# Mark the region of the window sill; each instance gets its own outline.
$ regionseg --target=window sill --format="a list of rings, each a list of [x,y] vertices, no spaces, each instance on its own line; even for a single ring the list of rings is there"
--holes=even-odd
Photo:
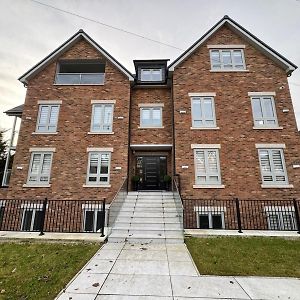
[[[280,184],[276,185],[266,184],[261,184],[261,187],[264,188],[279,188],[283,189],[288,188],[293,188],[295,187],[291,184],[289,184],[283,185],[285,184],[279,185]]]
[[[99,84],[59,84],[55,83],[52,85],[57,86],[103,86],[104,84],[105,83]]]
[[[58,132],[32,132],[33,135],[54,135],[58,134]]]
[[[112,135],[115,133],[113,132],[88,132],[88,135]]]
[[[281,130],[284,128],[282,127],[262,127],[254,126],[253,129],[258,130]]]
[[[197,188],[202,189],[220,189],[225,188],[225,185],[193,185],[194,190],[195,189],[199,189]]]
[[[217,127],[190,127],[191,130],[218,130],[221,128]]]
[[[47,188],[51,187],[51,184],[43,184],[45,185],[37,184],[23,184],[23,187],[30,188]]]
[[[217,73],[224,72],[222,73],[227,72],[249,72],[249,70],[245,69],[247,70],[241,70],[243,69],[239,70],[212,70],[211,68],[210,72],[216,72]]]
[[[138,129],[162,129],[165,127],[163,126],[138,126]]]
[[[98,185],[100,184],[96,185],[88,184],[84,184],[83,187],[94,188],[108,188],[112,186],[110,184],[106,184]]]

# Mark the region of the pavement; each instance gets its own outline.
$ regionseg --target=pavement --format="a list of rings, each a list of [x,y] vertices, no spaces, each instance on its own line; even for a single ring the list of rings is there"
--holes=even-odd
[[[113,300],[117,299],[124,300],[174,300],[197,299],[206,300],[229,299],[242,300],[300,300],[300,279],[294,278],[239,277],[225,276],[201,276],[198,271],[185,244],[141,244],[119,243],[106,243],[94,256],[57,297],[56,300]]]

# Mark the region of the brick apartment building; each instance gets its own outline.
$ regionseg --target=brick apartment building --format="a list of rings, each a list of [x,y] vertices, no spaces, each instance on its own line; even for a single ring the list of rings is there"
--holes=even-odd
[[[167,182],[167,175],[180,179],[180,189],[183,202],[204,199],[230,199],[237,198],[251,200],[291,200],[300,196],[300,141],[287,79],[297,67],[292,63],[227,16],[214,26],[171,64],[165,59],[134,61],[135,75],[131,73],[81,29],[57,49],[18,79],[28,88],[24,105],[10,110],[6,114],[22,118],[19,136],[8,188],[0,189],[0,198],[37,200],[45,198],[71,200],[83,199],[100,200],[105,196],[109,204],[115,196],[127,177],[129,190],[163,190],[173,184]],[[198,228],[203,221],[210,228],[214,228],[214,219],[206,208],[207,217],[197,220]],[[226,222],[215,219],[220,228],[224,228]],[[185,210],[186,215],[194,214],[195,208]]]

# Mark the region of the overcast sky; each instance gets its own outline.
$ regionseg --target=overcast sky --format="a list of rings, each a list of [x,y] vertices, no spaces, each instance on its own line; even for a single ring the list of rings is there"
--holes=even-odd
[[[39,0],[39,1],[86,17],[172,45],[185,50],[225,15],[228,15],[277,51],[300,67],[300,1],[294,0],[189,0],[89,0]],[[36,3],[31,0],[0,0],[0,105],[0,128],[9,129],[12,125],[12,117],[5,116],[2,112],[24,102],[26,90],[17,78],[42,59],[81,28],[131,71],[134,72],[132,59],[165,58],[173,60],[180,55],[183,51],[152,42],[70,15]],[[289,79],[290,85],[298,125],[300,129],[300,72],[298,68]]]

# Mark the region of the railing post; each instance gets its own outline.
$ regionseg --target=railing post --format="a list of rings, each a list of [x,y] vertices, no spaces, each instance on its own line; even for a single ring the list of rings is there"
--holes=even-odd
[[[105,211],[105,204],[106,198],[103,198],[102,207],[102,224],[101,233],[101,237],[102,237],[106,236],[104,235],[105,219],[106,212]]]
[[[44,201],[43,200],[42,215],[41,225],[40,234],[38,235],[42,236],[40,235],[44,235],[44,228],[45,218],[47,205],[47,201],[48,201],[46,197]]]
[[[236,208],[237,216],[238,228],[238,232],[241,233],[242,233],[241,215],[240,212],[239,200],[237,197],[235,200]]]
[[[293,202],[295,213],[296,222],[298,231],[297,232],[299,235],[300,233],[300,219],[298,206],[295,198],[294,197]]]

